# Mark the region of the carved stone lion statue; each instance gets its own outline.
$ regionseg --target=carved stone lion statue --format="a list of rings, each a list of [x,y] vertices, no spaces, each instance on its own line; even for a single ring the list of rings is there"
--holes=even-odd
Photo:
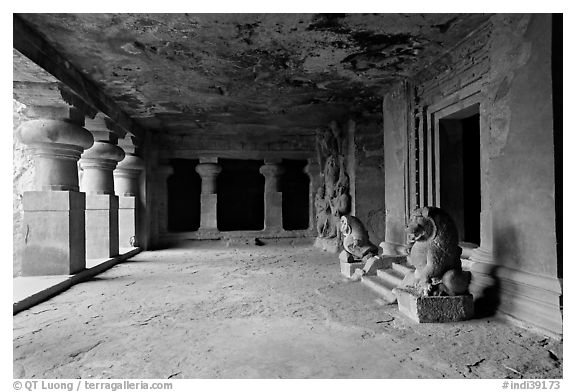
[[[366,256],[372,256],[378,254],[378,249],[374,244],[370,242],[368,233],[361,221],[357,218],[351,215],[343,215],[340,219],[341,225],[340,229],[343,236],[343,248],[356,259],[361,259]]]
[[[404,283],[415,286],[423,295],[459,295],[467,293],[471,278],[470,272],[463,271],[460,258],[462,250],[458,245],[458,232],[455,224],[451,217],[442,209],[435,207],[424,207],[414,211],[406,230],[409,242],[408,249],[409,253],[408,259],[416,268],[413,277],[408,277]]]

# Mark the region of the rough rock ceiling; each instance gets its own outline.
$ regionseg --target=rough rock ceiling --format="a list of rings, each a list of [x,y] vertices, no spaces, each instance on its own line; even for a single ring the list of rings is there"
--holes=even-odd
[[[205,129],[255,127],[275,129],[314,128],[359,112],[378,112],[381,107],[381,93],[391,81],[410,76],[424,67],[488,19],[488,15],[478,14],[21,14],[22,18],[73,64],[90,78],[130,116],[150,130],[177,131],[200,128]]]

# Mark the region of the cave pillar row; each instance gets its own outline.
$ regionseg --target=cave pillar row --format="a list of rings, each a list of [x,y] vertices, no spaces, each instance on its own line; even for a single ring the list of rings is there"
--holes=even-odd
[[[22,264],[22,272],[23,276],[64,275],[75,274],[85,269],[86,264],[85,245],[85,215],[86,201],[85,194],[79,191],[78,169],[77,165],[83,151],[93,145],[93,135],[82,126],[84,121],[74,121],[65,118],[41,118],[24,122],[17,131],[18,139],[25,144],[33,157],[35,167],[34,190],[23,193],[24,221],[26,232]]]
[[[282,193],[280,189],[280,177],[284,172],[284,170],[280,163],[280,160],[265,160],[259,171],[265,178],[264,201],[265,206],[264,223],[264,229],[272,231],[278,230],[278,231],[282,230]]]
[[[217,231],[217,176],[222,171],[222,167],[217,162],[217,158],[211,157],[202,157],[194,170],[201,176],[200,225],[200,231]]]
[[[119,255],[119,222],[118,218],[119,198],[115,194],[113,172],[119,161],[123,160],[125,156],[124,151],[110,141],[104,140],[97,140],[92,147],[84,152],[80,160],[80,167],[82,171],[81,190],[86,193],[86,259],[108,258]]]

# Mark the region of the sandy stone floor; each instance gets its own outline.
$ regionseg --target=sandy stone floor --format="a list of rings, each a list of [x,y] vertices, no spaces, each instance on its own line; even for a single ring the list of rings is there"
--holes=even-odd
[[[308,245],[296,244],[253,246],[244,245],[227,247],[221,242],[194,242],[191,247],[143,253],[85,283],[80,284],[46,302],[14,316],[14,378],[522,378],[562,378],[562,343],[495,319],[487,319],[448,324],[414,324],[397,311],[397,305],[386,305],[360,283],[348,281],[340,275],[337,257],[316,250]]]

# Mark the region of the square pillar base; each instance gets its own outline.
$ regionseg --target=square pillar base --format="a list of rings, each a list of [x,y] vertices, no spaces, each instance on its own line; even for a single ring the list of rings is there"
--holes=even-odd
[[[85,205],[86,201],[84,193],[72,191],[34,191],[24,193],[23,197],[25,241],[22,264],[22,276],[63,275],[69,275],[77,273],[85,269],[86,264],[85,251]]]
[[[282,230],[282,192],[266,192],[264,196],[265,196],[265,230]]]
[[[200,225],[200,229],[207,230],[217,230],[217,194],[201,194],[201,206]]]
[[[138,246],[138,242],[136,236],[136,208],[135,210],[136,201],[134,196],[119,196],[118,222],[119,230],[119,247],[124,248]]]
[[[112,195],[86,194],[86,259],[108,258],[119,255],[119,224],[118,211],[119,203],[118,196]]]
[[[462,321],[473,318],[474,310],[473,296],[469,294],[457,296],[423,296],[417,293],[414,288],[409,286],[392,289],[397,298],[399,310],[411,319],[418,323],[440,323]]]

